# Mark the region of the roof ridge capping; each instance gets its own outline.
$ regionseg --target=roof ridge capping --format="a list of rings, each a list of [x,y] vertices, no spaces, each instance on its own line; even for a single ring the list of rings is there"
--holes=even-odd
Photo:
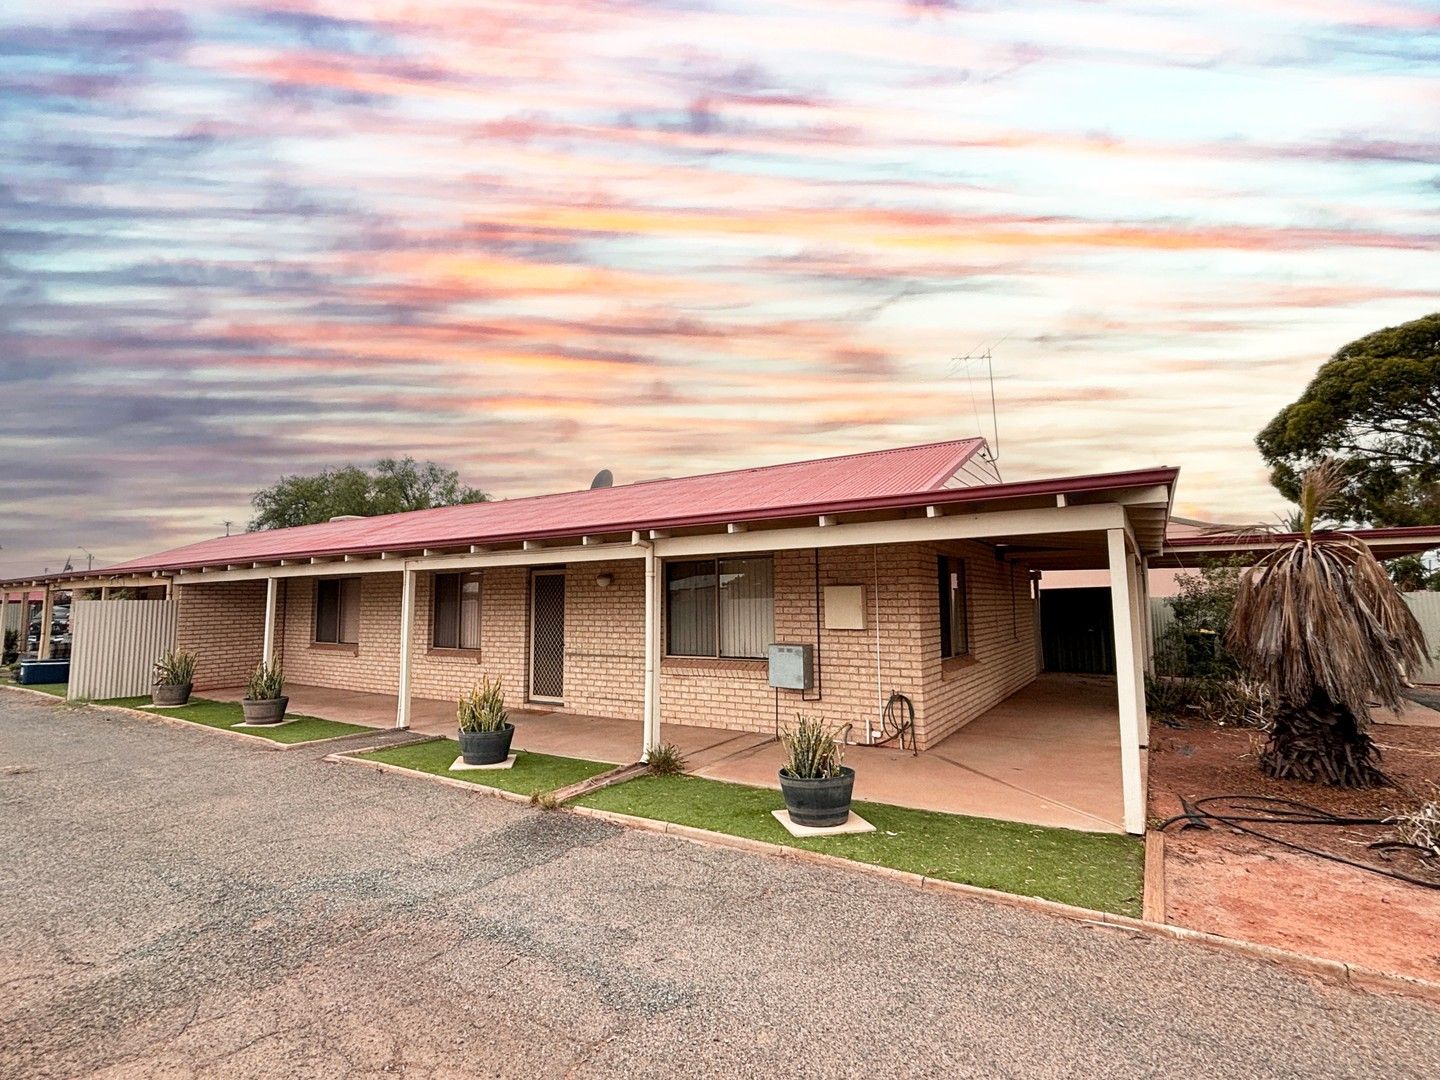
[[[980,436],[969,436],[958,439],[938,440],[926,443],[849,452],[803,459],[672,476],[653,477],[617,485],[611,490],[670,481],[689,480],[731,475],[747,474],[862,458],[881,457],[954,445],[957,452],[948,469],[929,486],[934,486],[948,478],[983,447],[989,446],[987,440]],[[542,498],[575,492],[556,492],[523,498]]]

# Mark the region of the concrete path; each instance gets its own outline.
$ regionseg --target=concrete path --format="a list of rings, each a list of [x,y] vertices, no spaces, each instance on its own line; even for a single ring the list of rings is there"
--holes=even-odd
[[[890,746],[850,746],[848,762],[857,767],[855,798],[902,806],[1091,831],[1122,833],[1123,812],[1114,678],[1046,674],[919,756]],[[640,722],[555,711],[514,708],[515,748],[618,764],[634,762],[642,751]],[[689,771],[704,777],[775,788],[784,753],[771,732],[756,733],[664,722],[661,737],[681,749]],[[294,684],[287,687],[290,712],[385,728],[394,725],[395,696]],[[410,724],[415,731],[455,737],[455,703],[414,697]],[[202,696],[239,701],[244,687],[207,689]]]
[[[1311,984],[1300,976],[1232,956],[905,888],[869,877],[690,844],[384,774],[321,763],[322,748],[279,754],[117,713],[75,709],[0,692],[0,910],[0,1076],[437,1076],[1306,1077],[1430,1077],[1440,1054],[1440,1014],[1418,1003]]]

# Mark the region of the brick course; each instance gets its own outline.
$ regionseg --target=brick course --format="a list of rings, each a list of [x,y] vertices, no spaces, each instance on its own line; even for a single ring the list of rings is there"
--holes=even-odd
[[[987,545],[958,543],[789,551],[775,553],[775,631],[778,642],[818,643],[817,684],[813,692],[779,691],[778,712],[782,724],[804,711],[833,725],[852,724],[852,739],[863,740],[867,718],[878,726],[880,711],[892,689],[908,695],[915,705],[920,746],[934,744],[1028,683],[1038,672],[1035,614],[1027,568],[998,561]],[[643,708],[643,562],[636,559],[573,565],[566,570],[565,709],[640,722]],[[361,575],[359,643],[352,647],[313,644],[314,579],[282,579],[277,604],[277,651],[292,682],[389,694],[397,691],[401,573]],[[482,571],[481,644],[479,652],[431,649],[432,574],[417,574],[415,627],[412,642],[412,693],[419,698],[456,698],[484,675],[502,678],[510,702],[522,704],[528,680],[528,568],[489,568]],[[661,664],[661,721],[769,733],[776,724],[777,694],[767,685],[766,662],[668,657]],[[185,586],[179,591],[181,642],[201,652],[205,686],[242,683],[260,657],[264,582]],[[935,556],[940,552],[965,557],[969,597],[970,655],[941,662]],[[867,626],[862,630],[826,630],[816,605],[817,587],[863,585]],[[599,575],[611,575],[608,587],[596,583]]]

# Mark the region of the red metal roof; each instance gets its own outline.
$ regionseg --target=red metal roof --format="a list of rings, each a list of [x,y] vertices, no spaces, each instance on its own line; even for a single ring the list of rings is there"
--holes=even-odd
[[[779,518],[1115,487],[1173,483],[1178,470],[1170,469],[947,489],[944,483],[985,444],[975,438],[799,462],[588,490],[242,534],[203,541],[104,569],[100,573],[139,572],[275,560],[499,543]]]

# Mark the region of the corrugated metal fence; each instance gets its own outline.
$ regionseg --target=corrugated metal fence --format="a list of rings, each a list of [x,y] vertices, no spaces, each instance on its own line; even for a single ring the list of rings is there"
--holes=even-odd
[[[150,692],[153,664],[158,657],[175,644],[178,602],[173,600],[90,600],[73,604],[71,661],[67,698],[72,699],[102,699],[144,695]]]
[[[1440,684],[1440,592],[1422,591],[1403,594],[1406,602],[1422,627],[1432,656],[1428,666],[1412,676],[1413,681]],[[1166,632],[1174,623],[1174,613],[1168,598],[1151,598],[1152,625],[1157,652],[1163,649],[1163,643],[1167,641]]]
[[[1440,683],[1440,592],[1429,591],[1405,593],[1405,600],[1423,629],[1432,657],[1429,666],[1415,676],[1415,681],[1427,683]]]

